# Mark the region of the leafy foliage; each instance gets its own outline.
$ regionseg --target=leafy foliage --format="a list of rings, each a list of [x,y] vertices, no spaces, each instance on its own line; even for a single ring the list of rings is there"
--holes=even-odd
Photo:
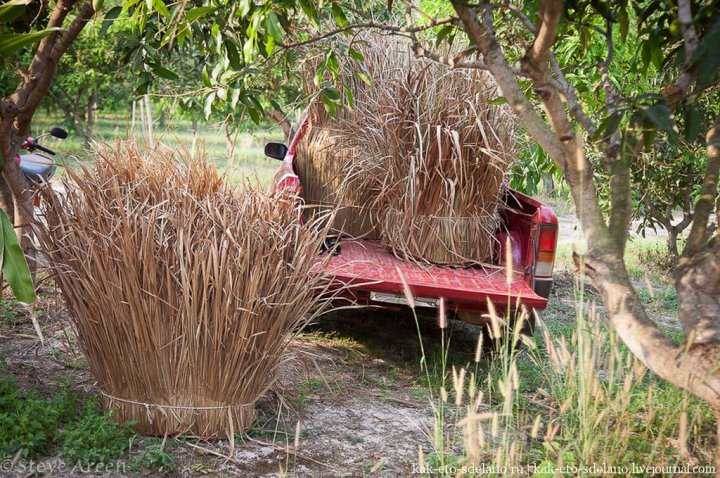
[[[173,455],[166,450],[162,443],[152,443],[144,447],[137,457],[131,462],[129,468],[133,471],[142,473],[155,472],[161,474],[170,474],[177,471],[178,466]]]
[[[134,435],[133,424],[129,422],[118,425],[113,419],[112,410],[103,412],[97,402],[91,401],[86,405],[84,413],[79,419],[70,423],[58,434],[62,443],[60,455],[67,463],[72,464],[91,465],[106,464],[122,456],[129,446],[131,437]]]
[[[76,400],[65,388],[49,400],[39,398],[32,392],[23,393],[19,388],[17,382],[5,369],[5,362],[0,360],[0,456],[13,455],[19,451],[26,457],[33,457],[45,452],[55,443],[60,425],[69,419],[76,404]]]
[[[49,452],[54,446],[60,446],[60,454],[68,463],[88,465],[103,464],[120,457],[128,447],[130,437],[134,435],[131,423],[119,425],[113,420],[111,412],[102,412],[98,403],[94,401],[87,403],[83,411],[78,414],[79,398],[65,386],[50,399],[39,398],[31,391],[26,392],[20,389],[15,379],[8,373],[4,360],[0,360],[0,458],[14,455],[19,452],[24,457],[33,458]]]

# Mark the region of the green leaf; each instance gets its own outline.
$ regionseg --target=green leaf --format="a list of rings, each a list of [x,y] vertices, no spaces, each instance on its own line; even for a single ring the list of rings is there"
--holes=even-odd
[[[357,61],[362,62],[366,61],[364,55],[360,52],[352,48],[349,48],[348,52],[351,57]]]
[[[211,92],[208,96],[205,101],[204,109],[204,113],[206,120],[209,119],[210,116],[212,112],[212,106],[215,99],[216,94],[215,92]]]
[[[436,47],[440,45],[445,38],[447,38],[450,33],[454,30],[454,26],[450,25],[445,25],[447,26],[442,27],[439,31],[436,38],[435,45]]]
[[[324,94],[322,97],[322,102],[325,109],[330,117],[333,118],[335,117],[337,112],[337,105],[326,96]]]
[[[241,18],[245,17],[250,11],[252,5],[252,1],[250,0],[242,0],[238,3],[240,8],[238,13]]]
[[[312,1],[308,0],[299,0],[300,7],[311,22],[316,26],[318,25],[318,14],[316,9]]]
[[[153,72],[158,76],[165,79],[176,81],[180,79],[179,75],[172,71],[166,68],[159,65],[154,65],[152,68]]]
[[[627,40],[627,36],[629,32],[629,17],[626,6],[621,6],[619,9],[617,16],[618,16],[619,28],[620,35],[624,42]]]
[[[646,71],[651,61],[651,48],[648,43],[644,43],[641,50],[641,61],[643,66],[642,69],[643,75]]]
[[[238,88],[233,88],[231,92],[231,108],[235,109],[236,106],[240,97],[241,90]]]
[[[647,121],[647,122],[656,127],[656,129],[670,131],[673,129],[674,123],[671,112],[667,105],[663,104],[657,104],[649,107],[640,109],[639,112]]]
[[[331,72],[333,78],[337,78],[339,73],[339,63],[337,58],[335,54],[331,53],[328,57],[325,63],[327,71]]]
[[[279,112],[284,114],[282,106],[276,101],[272,99],[269,99],[269,102],[273,109]]]
[[[93,0],[92,2],[93,6],[93,10],[96,12],[100,12],[103,6],[104,2],[104,0]]]
[[[265,47],[265,52],[267,56],[270,56],[275,51],[276,45],[275,41],[273,37],[267,37],[267,39],[264,45]]]
[[[169,10],[165,4],[163,0],[153,0],[153,6],[154,8],[162,17],[167,18],[171,16],[171,14]],[[101,0],[92,0],[95,1],[103,1]]]
[[[323,91],[323,95],[327,98],[335,102],[339,101],[341,99],[341,95],[340,94],[336,88],[332,86],[327,86],[321,91]]]
[[[188,23],[190,23],[216,10],[216,7],[210,6],[204,6],[200,7],[196,7],[192,9],[186,14],[185,19]]]
[[[8,23],[14,20],[23,14],[25,10],[25,6],[31,3],[31,0],[11,0],[1,5],[0,6],[0,23]]]
[[[507,100],[504,96],[500,96],[496,98],[488,101],[488,104],[497,105],[502,105],[507,104]]]
[[[201,72],[201,78],[202,82],[205,86],[209,88],[213,86],[212,85],[207,69],[207,66],[204,66]]]
[[[701,131],[702,115],[700,110],[691,105],[688,105],[684,112],[685,120],[685,137],[687,140],[692,142],[698,140]]]
[[[283,31],[276,13],[274,11],[270,11],[265,20],[265,26],[270,36],[278,43],[282,42],[284,32]]]
[[[255,46],[253,38],[247,38],[243,46],[243,56],[246,63],[248,63],[252,60],[255,47]]]
[[[365,73],[355,71],[353,74],[360,79],[369,86],[372,86],[373,82],[371,78],[369,78]]]
[[[7,216],[4,211],[0,210],[0,222],[2,222],[1,232],[2,236],[2,271],[5,278],[13,292],[17,300],[28,304],[35,302],[36,298],[35,290],[27,263],[22,248],[21,248],[12,223]]]
[[[260,112],[254,108],[248,108],[248,113],[254,123],[259,125],[262,118]]]
[[[351,109],[354,107],[354,99],[350,88],[345,85],[343,87],[343,94],[344,94],[347,106]]]
[[[238,50],[234,42],[230,39],[224,39],[224,45],[227,52],[227,57],[231,67],[236,70],[240,70],[242,68],[242,64]]]
[[[102,21],[102,25],[99,34],[101,38],[105,36],[109,28],[118,17],[122,11],[122,7],[117,6],[110,9],[105,15]]]
[[[614,113],[604,118],[599,125],[595,133],[592,138],[595,141],[602,139],[607,138],[611,135],[617,130],[624,115],[624,112],[614,112]]]
[[[8,57],[15,53],[23,47],[32,45],[38,42],[51,33],[62,30],[60,29],[62,28],[54,27],[30,33],[13,34],[0,34],[0,58]]]
[[[331,7],[332,16],[336,23],[340,27],[346,27],[349,23],[345,14],[341,7],[337,3],[333,3]]]

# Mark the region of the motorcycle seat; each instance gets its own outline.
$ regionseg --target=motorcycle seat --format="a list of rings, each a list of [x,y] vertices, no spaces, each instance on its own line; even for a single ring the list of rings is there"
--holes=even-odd
[[[35,181],[41,180],[48,181],[53,175],[57,166],[51,158],[37,154],[31,153],[29,154],[24,154],[20,156],[20,163],[19,165],[24,174],[28,176]]]

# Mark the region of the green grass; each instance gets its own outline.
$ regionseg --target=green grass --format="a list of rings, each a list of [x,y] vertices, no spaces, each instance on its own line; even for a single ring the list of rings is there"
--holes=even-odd
[[[209,123],[199,123],[198,130],[197,146],[206,156],[207,160],[216,163],[219,169],[227,174],[230,183],[240,183],[247,179],[257,178],[261,184],[268,185],[279,165],[278,161],[265,157],[263,153],[264,143],[271,140],[284,141],[282,130],[269,126],[261,126],[251,132],[241,132],[238,136],[231,167],[228,158],[228,142],[220,125]],[[156,125],[154,132],[156,141],[173,148],[177,147],[191,149],[193,138],[191,122],[185,120],[175,120],[162,127]],[[70,167],[75,165],[74,157],[84,160],[91,159],[83,148],[83,138],[70,130],[68,139],[62,140],[51,137],[44,138],[41,143],[60,153],[65,158],[58,161]],[[94,139],[99,142],[113,142],[120,138],[125,138],[130,127],[129,118],[116,115],[101,115],[97,120],[94,131]],[[38,116],[33,125],[34,135],[47,131],[52,125],[63,123],[59,117],[42,117]],[[140,141],[144,140],[138,123],[135,130],[136,138]]]

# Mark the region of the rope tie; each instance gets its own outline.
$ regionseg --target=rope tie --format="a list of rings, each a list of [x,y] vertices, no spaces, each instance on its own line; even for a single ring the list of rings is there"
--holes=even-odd
[[[158,408],[164,415],[164,409],[193,410],[227,410],[229,414],[234,409],[254,406],[254,403],[218,406],[191,406],[169,405],[156,404],[137,401],[116,397],[101,391],[101,394],[112,401],[127,403],[145,407],[147,419],[150,424],[153,422],[151,408]]]

